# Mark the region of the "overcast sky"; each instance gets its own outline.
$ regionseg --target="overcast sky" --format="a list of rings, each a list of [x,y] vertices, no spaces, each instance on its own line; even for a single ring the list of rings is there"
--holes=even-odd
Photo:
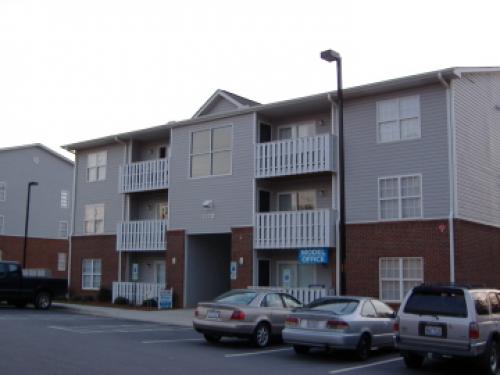
[[[335,89],[335,68],[319,59],[319,51],[329,48],[337,49],[343,56],[345,87],[453,66],[500,66],[499,29],[500,0],[459,1],[425,0],[411,1],[301,0],[233,1],[80,0],[0,0],[0,148],[39,141],[62,153],[59,145],[189,118],[218,87],[264,103],[271,102]]]

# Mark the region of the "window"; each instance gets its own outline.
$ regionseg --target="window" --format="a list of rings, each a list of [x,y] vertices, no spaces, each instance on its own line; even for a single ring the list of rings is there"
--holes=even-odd
[[[380,283],[380,299],[384,301],[395,302],[400,302],[408,291],[415,286],[421,284],[423,281],[423,258],[380,258],[380,266],[379,275]]]
[[[60,204],[61,208],[68,208],[69,206],[69,192],[66,190],[61,190]]]
[[[379,219],[383,220],[400,219],[418,218],[422,217],[422,180],[421,175],[405,176],[385,177],[379,179]]]
[[[215,128],[193,132],[191,138],[190,173],[191,177],[201,177],[231,174],[232,140],[232,126]]]
[[[7,187],[6,183],[4,182],[0,182],[0,202],[6,201]]]
[[[267,294],[261,304],[263,307],[278,308],[282,308],[284,307],[283,302],[279,294],[278,294],[272,293],[274,294]]]
[[[106,179],[107,151],[100,151],[102,152],[92,153],[88,154],[87,167],[87,181],[92,182],[104,180]]]
[[[377,316],[377,314],[375,309],[373,305],[370,301],[366,301],[363,306],[362,308],[361,315],[364,317],[372,318],[376,318]]]
[[[60,238],[67,238],[68,236],[68,222],[66,221],[59,221],[58,233]]]
[[[5,217],[2,215],[0,215],[0,234],[4,234],[5,221]]]
[[[500,299],[498,299],[498,296],[494,293],[489,293],[489,297],[491,308],[491,310],[493,314],[499,314],[500,312]]]
[[[285,294],[283,294],[281,295],[284,301],[287,308],[295,308],[302,307],[302,306],[301,302],[300,302],[292,296]]]
[[[104,233],[104,204],[91,204],[89,205],[85,205],[85,212],[84,229],[85,233]]]
[[[490,310],[488,298],[486,293],[478,292],[476,293],[472,293],[472,295],[475,305],[476,313],[479,315],[488,315],[490,314]]]
[[[58,253],[57,268],[58,271],[66,271],[67,260],[67,256],[66,253]]]
[[[316,209],[316,190],[305,190],[303,191],[294,192],[286,193],[278,193],[278,210],[281,211],[309,210]]]
[[[281,140],[292,139],[306,137],[310,137],[314,136],[316,132],[315,125],[313,122],[306,122],[297,124],[282,126],[278,128],[278,139]]]
[[[82,262],[82,289],[89,289],[96,290],[100,288],[101,282],[101,275],[102,277],[101,268],[101,259],[84,259]]]
[[[380,143],[391,142],[403,140],[417,139],[421,137],[420,112],[420,103],[419,96],[412,96],[382,101],[377,102],[377,141]]]
[[[388,306],[384,303],[380,301],[376,300],[371,300],[374,306],[376,311],[379,318],[390,318],[394,317],[394,311]]]

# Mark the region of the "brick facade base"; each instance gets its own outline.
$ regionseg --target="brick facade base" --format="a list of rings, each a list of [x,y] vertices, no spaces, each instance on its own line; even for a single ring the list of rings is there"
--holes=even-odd
[[[174,308],[180,308],[184,307],[184,276],[185,256],[186,234],[184,230],[172,230],[167,232],[167,243],[166,260],[167,278],[166,283],[168,288],[173,287],[173,292]]]
[[[414,221],[360,224],[346,224],[347,249],[346,266],[346,280],[347,294],[379,297],[379,258],[384,257],[423,257],[424,263],[424,282],[449,282],[450,278],[449,267],[449,235],[448,220],[431,220],[429,221]]]
[[[49,269],[53,277],[58,278],[67,278],[67,271],[58,271],[58,254],[63,253],[68,254],[69,240],[59,239],[27,238],[26,255],[26,268]],[[2,252],[2,260],[11,261],[16,261],[22,264],[23,258],[23,251],[24,237],[10,236],[0,236],[0,249]]]
[[[72,237],[71,271],[70,296],[79,296],[86,295],[97,296],[98,291],[86,290],[82,290],[82,263],[83,259],[101,259],[102,274],[101,279],[101,287],[112,290],[112,283],[118,280],[118,253],[116,250],[116,235],[99,235],[97,236],[80,236]]]
[[[232,228],[231,239],[231,261],[237,262],[237,276],[236,280],[231,280],[231,289],[245,288],[249,286],[253,285],[253,227],[241,227],[239,228]],[[240,257],[243,261],[243,264],[240,264]]]

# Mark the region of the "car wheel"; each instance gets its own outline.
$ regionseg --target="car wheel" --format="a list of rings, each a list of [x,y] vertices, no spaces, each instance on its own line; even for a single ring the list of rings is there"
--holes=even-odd
[[[483,373],[487,375],[496,375],[499,367],[499,345],[497,341],[492,341],[488,344],[484,354],[480,357],[481,366],[483,369]]]
[[[42,310],[46,310],[50,308],[52,300],[51,299],[51,295],[47,292],[40,292],[36,295],[35,300],[35,307],[38,309]]]
[[[310,348],[310,347],[303,345],[293,345],[293,346],[295,353],[300,354],[307,354],[309,352]]]
[[[411,352],[406,352],[402,354],[404,361],[405,364],[407,368],[416,369],[418,369],[422,367],[425,359],[426,358],[422,355]]]
[[[364,361],[368,359],[371,347],[370,338],[368,334],[363,334],[360,339],[357,346],[356,351],[356,355],[359,360]]]
[[[221,336],[220,335],[212,334],[204,334],[204,337],[207,342],[212,343],[216,343],[220,341],[221,340]]]
[[[258,324],[254,331],[252,338],[253,343],[258,347],[262,348],[268,346],[270,341],[270,326],[266,323],[261,323],[259,324]]]

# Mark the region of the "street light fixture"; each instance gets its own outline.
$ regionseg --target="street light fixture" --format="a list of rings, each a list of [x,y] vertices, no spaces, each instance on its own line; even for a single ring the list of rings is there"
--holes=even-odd
[[[24,242],[23,245],[23,268],[26,268],[26,258],[27,242],[28,231],[29,217],[30,209],[31,187],[34,186],[38,186],[38,182],[34,181],[30,181],[28,184],[27,201],[26,209],[25,222]]]
[[[338,135],[339,159],[338,168],[339,190],[339,239],[337,242],[336,246],[338,250],[340,261],[340,288],[337,284],[337,289],[340,290],[340,294],[343,295],[346,293],[346,277],[345,272],[346,250],[345,214],[345,184],[344,171],[345,167],[344,156],[344,135],[343,112],[343,98],[342,75],[342,60],[340,54],[333,50],[329,49],[329,50],[322,51],[320,55],[322,59],[328,62],[336,62],[337,80],[338,123]]]

